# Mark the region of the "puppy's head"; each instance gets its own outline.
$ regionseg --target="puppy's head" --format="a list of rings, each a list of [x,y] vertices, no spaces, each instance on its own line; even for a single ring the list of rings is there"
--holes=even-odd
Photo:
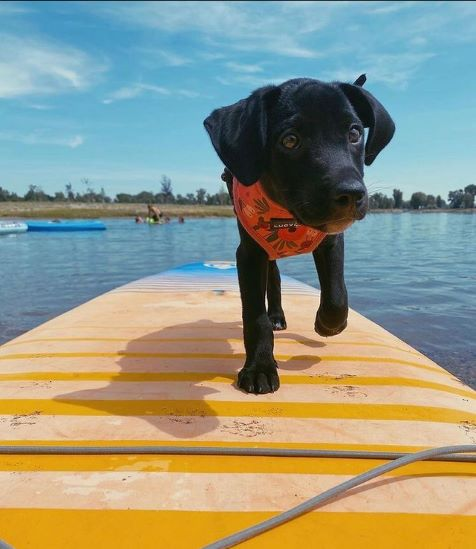
[[[300,222],[330,233],[342,232],[355,221],[364,217],[368,206],[367,192],[363,180],[364,163],[369,165],[392,138],[395,128],[393,121],[383,106],[368,92],[361,87],[366,77],[360,77],[355,84],[337,83],[328,84],[312,79],[292,79],[278,86],[263,87],[252,93],[250,97],[232,105],[214,110],[204,123],[215,149],[223,163],[242,184],[250,185],[260,180],[270,197],[290,211]],[[366,144],[364,128],[369,128]]]

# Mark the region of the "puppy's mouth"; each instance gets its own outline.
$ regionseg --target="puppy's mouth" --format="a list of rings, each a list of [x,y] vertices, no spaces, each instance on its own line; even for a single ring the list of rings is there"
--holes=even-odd
[[[332,221],[318,225],[313,227],[320,231],[324,232],[328,234],[338,234],[343,232],[347,229],[354,223],[355,219],[343,219],[339,220]]]
[[[356,221],[362,220],[366,214],[366,209],[355,208],[352,212],[347,212],[347,215],[333,219],[324,217],[324,219],[301,215],[294,209],[290,211],[298,222],[299,223],[329,234],[338,234],[343,232],[351,226]]]
[[[361,219],[361,217],[357,218],[352,218],[348,217],[336,219],[327,220],[323,222],[319,220],[313,221],[308,221],[304,219],[293,211],[291,212],[297,221],[302,225],[308,226],[320,231],[329,234],[338,234],[343,232],[351,226],[356,220]]]

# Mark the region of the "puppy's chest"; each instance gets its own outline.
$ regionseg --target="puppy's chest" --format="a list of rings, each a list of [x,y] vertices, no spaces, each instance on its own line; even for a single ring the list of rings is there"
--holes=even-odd
[[[271,260],[299,254],[312,252],[322,241],[325,237],[326,233],[304,225],[299,224],[290,212],[272,200],[265,192],[259,181],[249,186],[242,185],[235,177],[233,183],[233,200],[237,217],[246,231],[266,252]]]

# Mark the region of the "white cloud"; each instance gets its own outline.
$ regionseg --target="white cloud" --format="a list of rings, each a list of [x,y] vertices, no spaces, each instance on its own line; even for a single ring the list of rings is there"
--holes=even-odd
[[[476,42],[476,2],[443,2],[400,2],[396,3],[401,9],[399,15],[392,15],[386,19],[382,18],[381,24],[378,35],[397,44],[421,45],[423,39],[434,48],[436,44],[441,48],[447,48],[448,45],[453,46],[455,42]]]
[[[0,140],[7,141],[17,142],[29,145],[51,145],[67,147],[74,149],[78,147],[84,143],[84,138],[80,135],[76,135],[68,137],[58,136],[52,136],[49,132],[42,130],[38,130],[27,134],[23,134],[16,132],[0,132]]]
[[[75,135],[74,137],[68,140],[67,145],[72,148],[76,148],[84,143],[84,141],[83,137],[79,135]]]
[[[110,94],[109,97],[103,100],[103,104],[110,104],[117,101],[131,99],[143,94],[145,91],[149,91],[157,93],[161,95],[169,95],[170,91],[166,88],[153,85],[138,83],[131,86],[123,87]]]
[[[410,39],[409,42],[411,45],[416,46],[423,46],[427,45],[428,41],[426,38],[419,36],[415,36],[415,37]]]
[[[342,65],[347,57],[350,66],[354,57],[381,51],[384,56],[409,52],[414,48],[436,52],[452,41],[476,41],[476,2],[399,2],[395,1],[327,2],[302,1],[264,2],[224,2],[220,1],[158,2],[137,2],[93,3],[88,8],[122,25],[133,25],[154,31],[162,36],[173,37],[178,42],[182,36],[191,41],[198,41],[200,47],[221,56],[229,52],[268,53],[276,57],[292,57],[304,60],[323,59],[326,65]],[[170,55],[170,64],[174,63],[174,54],[166,50],[158,51],[164,62]],[[205,58],[199,50],[192,54],[196,60]],[[392,78],[385,74],[382,79],[391,84]],[[229,65],[229,71],[240,72]],[[178,57],[176,64],[184,62]],[[379,73],[385,72],[379,67]]]
[[[199,97],[200,94],[194,90],[184,89],[185,88],[174,90],[150,84],[137,83],[132,85],[121,88],[110,94],[107,98],[102,101],[105,104],[110,104],[117,101],[131,99],[139,96],[146,92],[152,92],[161,95],[167,95],[176,94],[184,97],[193,98]]]
[[[190,98],[196,98],[200,96],[201,95],[197,92],[193,90],[184,89],[180,89],[176,92],[180,95]]]
[[[216,76],[215,79],[221,84],[226,86],[230,86],[233,85],[233,80],[229,78],[225,78],[220,76]]]
[[[253,73],[262,72],[263,68],[257,64],[247,64],[232,62],[228,62],[224,64],[228,68],[233,71],[243,73]]]
[[[252,74],[237,74],[226,77],[217,76],[216,80],[223,85],[228,86],[245,85],[248,87],[259,87],[269,85],[278,85],[290,79],[296,78],[296,75],[282,75],[268,76]]]
[[[95,4],[90,8],[122,24],[139,26],[178,40],[183,36],[192,42],[197,41],[202,49],[235,59],[236,51],[251,54],[272,54],[277,62],[282,62],[282,57],[299,58],[304,61],[318,60],[323,67],[337,69],[328,73],[345,74],[347,78],[364,69],[377,75],[377,79],[388,86],[401,88],[406,86],[430,58],[447,48],[450,43],[476,41],[476,2],[399,2],[395,1],[329,2],[297,1],[273,2],[191,2],[124,2],[111,5],[107,3]],[[226,65],[228,72],[255,75],[265,73],[257,68],[261,65],[261,60],[256,64],[253,59],[249,65],[230,62]],[[236,81],[235,77],[226,73],[214,77],[225,84]],[[205,59],[199,50],[193,53],[194,60]],[[394,62],[397,66],[384,66],[384,62]],[[265,79],[254,78],[254,84]]]
[[[86,89],[96,82],[100,74],[106,70],[105,65],[97,62],[80,50],[64,45],[54,45],[43,40],[19,37],[3,33],[0,37],[2,45],[0,49],[0,98],[13,98],[21,96],[44,94],[53,94],[68,91],[78,91]]]
[[[130,99],[136,97],[142,93],[143,89],[138,86],[131,86],[129,87],[124,87],[119,89],[112,93],[111,93],[109,97],[103,100],[103,104],[109,104],[121,100]]]
[[[13,15],[27,13],[33,11],[27,7],[23,4],[17,1],[3,1],[0,5],[0,15]]]
[[[333,80],[347,82],[353,82],[361,73],[366,73],[369,82],[379,82],[398,89],[404,89],[423,64],[436,54],[430,52],[422,53],[407,52],[399,54],[370,54],[364,55],[358,58],[352,68],[350,67],[343,67],[329,71],[324,71],[319,77],[325,80]]]
[[[34,103],[32,104],[28,104],[27,107],[35,110],[44,111],[50,110],[54,109],[54,107],[50,105]]]
[[[150,91],[164,95],[168,95],[172,92],[166,88],[159,86],[147,84],[141,84],[142,88],[147,91]]]
[[[168,33],[200,33],[203,44],[216,42],[218,48],[225,47],[243,51],[265,51],[284,56],[307,58],[317,57],[317,53],[299,43],[299,35],[315,31],[326,26],[331,13],[345,5],[345,2],[330,3],[298,2],[250,2],[191,1],[187,2],[130,2],[93,4],[91,8],[107,17],[126,23],[155,29]]]
[[[368,77],[394,87],[404,88],[424,63],[436,54],[429,52],[420,53],[408,52],[407,53],[389,54],[377,54],[367,55],[364,61],[364,68],[362,72],[367,73]]]
[[[384,1],[380,2],[370,2],[371,6],[367,11],[367,13],[376,15],[383,14],[389,14],[398,12],[407,9],[411,8],[416,2],[406,0],[408,1],[402,2],[403,1],[393,2]]]
[[[228,56],[223,52],[213,52],[206,51],[202,52],[198,52],[197,57],[204,60],[205,61],[215,61],[219,60],[224,59]]]
[[[154,61],[167,66],[176,67],[187,65],[191,63],[192,59],[176,52],[171,51],[162,49],[142,48],[138,48],[137,51],[141,54]]]
[[[56,46],[40,40],[21,38],[7,34],[0,34],[0,40],[2,44],[0,51],[0,98],[11,98],[28,95],[60,93],[65,91],[86,89],[95,82],[100,74],[105,71],[105,66],[93,61],[82,51],[66,46]]]

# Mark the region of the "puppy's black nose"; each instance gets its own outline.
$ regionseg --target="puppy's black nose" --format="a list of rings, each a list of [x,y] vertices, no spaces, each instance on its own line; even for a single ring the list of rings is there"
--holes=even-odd
[[[340,184],[335,190],[335,196],[334,201],[337,206],[343,208],[354,206],[358,207],[362,205],[366,195],[366,190],[363,184],[358,181],[348,181]]]

